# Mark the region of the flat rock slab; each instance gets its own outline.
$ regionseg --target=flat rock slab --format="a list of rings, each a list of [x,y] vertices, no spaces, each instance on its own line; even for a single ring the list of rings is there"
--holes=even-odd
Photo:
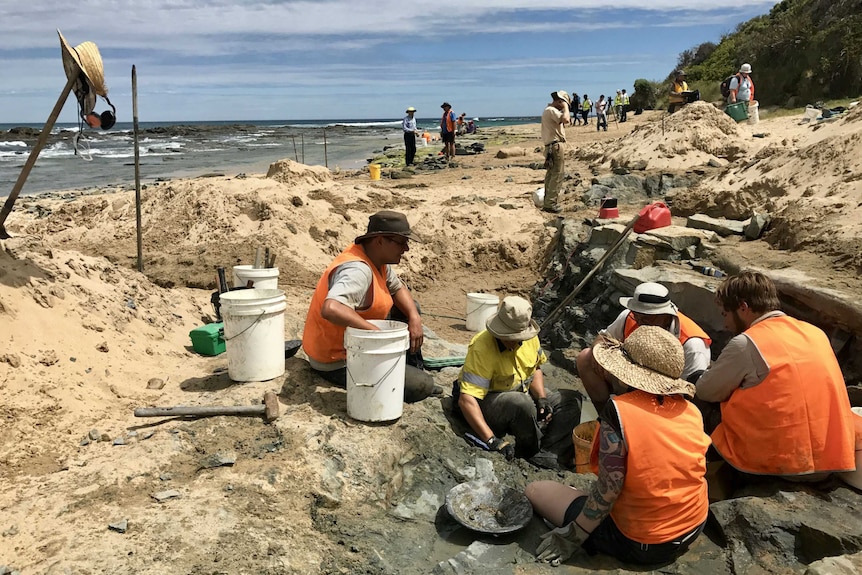
[[[167,490],[165,491],[158,492],[151,495],[157,502],[161,503],[168,500],[181,497],[180,492],[175,490]]]
[[[659,240],[665,244],[672,250],[681,252],[690,246],[695,246],[705,243],[714,243],[717,239],[712,231],[705,230],[700,230],[682,226],[673,225],[651,230],[638,235],[638,241],[648,241],[651,237]]]
[[[750,222],[750,220],[732,220],[724,218],[715,218],[702,214],[695,214],[688,217],[686,227],[707,230],[715,232],[722,236],[739,235],[743,235],[746,227]]]

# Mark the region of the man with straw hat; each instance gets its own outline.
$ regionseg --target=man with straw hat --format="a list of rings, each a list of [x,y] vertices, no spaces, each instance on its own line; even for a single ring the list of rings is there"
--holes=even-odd
[[[562,188],[565,174],[564,161],[565,154],[564,145],[566,140],[564,127],[571,123],[569,112],[571,101],[567,91],[559,90],[551,93],[552,101],[546,106],[541,118],[541,136],[544,144],[545,164],[546,172],[544,182],[544,198],[543,211],[558,214],[561,210],[558,204],[558,197]]]
[[[675,335],[683,346],[685,358],[685,364],[681,377],[693,382],[709,366],[711,339],[702,328],[681,312],[671,300],[668,289],[661,284],[654,282],[643,282],[636,287],[632,297],[619,297],[619,303],[625,308],[609,326],[599,334],[592,346],[581,350],[576,359],[578,373],[588,394],[598,413],[601,413],[611,394],[611,378],[595,362],[593,356],[593,347],[598,343],[604,341],[605,336],[622,342],[640,326],[651,325],[660,327]]]
[[[547,360],[538,338],[539,325],[532,319],[532,305],[526,300],[515,295],[504,298],[497,312],[486,321],[486,329],[472,338],[463,367],[453,387],[454,411],[462,415],[471,428],[477,443],[490,450],[501,452],[509,459],[536,457],[542,447],[555,447],[565,452],[566,446],[560,443],[565,438],[571,451],[571,431],[580,415],[578,408],[576,417],[570,417],[570,401],[555,390],[546,389],[541,367]],[[557,455],[544,451],[540,458],[532,462],[538,465],[554,468],[558,466]],[[504,438],[508,433],[515,437],[514,447]]]
[[[538,560],[557,565],[582,548],[590,554],[604,553],[627,563],[650,565],[669,563],[685,552],[705,526],[709,508],[706,479],[706,452],[710,444],[709,437],[703,432],[700,411],[685,398],[694,395],[694,385],[679,378],[684,364],[684,352],[678,339],[665,330],[654,326],[642,326],[623,343],[610,340],[602,342],[593,349],[597,363],[614,377],[615,394],[602,415],[599,430],[594,439],[590,463],[598,478],[587,492],[553,481],[538,481],[527,485],[526,494],[538,514],[557,527],[543,536],[537,550]]]
[[[416,143],[416,139],[420,134],[417,126],[417,122],[414,116],[416,111],[415,107],[410,106],[406,110],[406,115],[402,120],[402,127],[405,145],[405,165],[409,166],[413,164],[417,149]]]
[[[334,385],[344,388],[347,384],[346,353],[344,338],[346,327],[368,330],[378,330],[376,326],[368,321],[389,318],[407,323],[410,337],[410,345],[405,372],[404,399],[408,402],[419,401],[433,394],[442,394],[442,388],[434,383],[433,377],[418,366],[423,338],[423,327],[418,308],[407,286],[402,283],[392,266],[399,263],[403,254],[409,250],[409,240],[418,241],[418,237],[412,232],[405,214],[399,212],[384,210],[370,216],[366,233],[360,236],[333,261],[323,273],[312,296],[303,333],[302,345],[313,371]]]

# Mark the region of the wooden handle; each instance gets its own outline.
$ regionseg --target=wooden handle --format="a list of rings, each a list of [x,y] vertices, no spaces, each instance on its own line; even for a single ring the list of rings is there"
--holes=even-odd
[[[227,415],[263,415],[265,412],[265,405],[257,405],[255,406],[185,406],[163,407],[140,408],[134,409],[134,416],[139,417],[182,416],[204,416]]]

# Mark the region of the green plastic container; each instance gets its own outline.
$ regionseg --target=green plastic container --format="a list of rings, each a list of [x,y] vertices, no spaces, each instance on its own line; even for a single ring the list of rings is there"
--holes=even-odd
[[[746,121],[748,118],[747,102],[742,101],[727,105],[725,109],[725,113],[726,113],[737,122]]]
[[[212,323],[196,328],[189,333],[194,351],[202,355],[211,356],[215,356],[225,352],[226,348],[224,337],[224,325],[222,321],[216,323]]]

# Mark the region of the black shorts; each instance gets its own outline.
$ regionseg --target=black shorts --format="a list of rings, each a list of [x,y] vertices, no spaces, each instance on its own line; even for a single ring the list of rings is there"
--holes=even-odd
[[[689,548],[690,544],[695,541],[704,528],[706,521],[691,531],[670,542],[659,544],[643,544],[627,537],[620,531],[611,517],[607,516],[591,534],[582,546],[591,556],[600,553],[614,557],[623,562],[644,565],[652,565],[665,564],[672,562]],[[567,525],[576,519],[586,503],[587,496],[581,496],[574,500],[566,511],[563,524]]]
[[[453,132],[445,132],[441,134],[441,138],[443,143],[454,143],[455,141],[455,133]]]

